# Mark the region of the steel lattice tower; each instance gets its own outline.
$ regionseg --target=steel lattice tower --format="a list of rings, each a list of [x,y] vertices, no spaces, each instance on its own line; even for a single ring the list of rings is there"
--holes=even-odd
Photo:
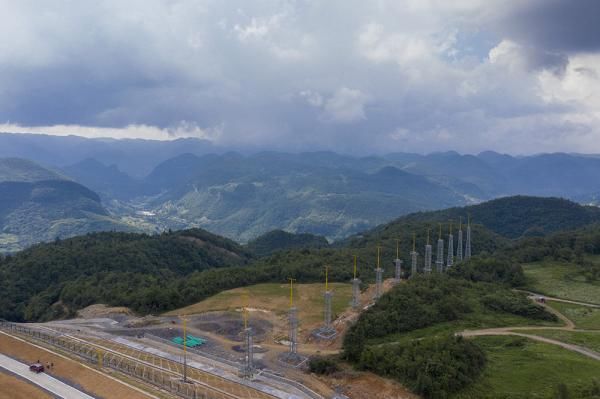
[[[429,243],[429,228],[427,231],[427,242],[425,247],[424,264],[424,273],[429,274],[432,270],[431,266],[432,258],[432,247]]]
[[[469,217],[468,221],[466,233],[466,239],[465,252],[464,259],[468,261],[471,257],[471,232],[470,219]]]
[[[444,248],[444,240],[442,239],[438,239],[437,246],[436,268],[436,271],[439,273],[443,272],[444,268],[443,254]]]
[[[397,255],[395,261],[394,259],[395,271],[395,281],[396,283],[400,282],[402,273],[402,261],[399,257],[399,240],[397,240]]]
[[[247,310],[245,306],[243,310],[244,324],[244,343],[245,359],[243,367],[242,365],[241,373],[244,378],[252,378],[254,374],[253,349],[253,332],[251,327],[248,326]]]
[[[456,256],[457,258],[457,262],[461,262],[463,259],[463,239],[462,222],[462,218],[460,219],[458,235],[457,250]]]
[[[415,236],[413,233],[413,249],[411,253],[410,252],[411,258],[411,273],[410,278],[415,278],[417,275],[417,258],[418,254],[415,249]]]
[[[361,281],[357,277],[357,257],[355,254],[354,259],[354,277],[352,280],[352,297],[351,306],[355,309],[359,307],[360,305],[360,285]]]
[[[290,345],[289,352],[290,356],[297,356],[297,337],[298,327],[297,308],[292,306],[289,310],[289,337]]]
[[[245,378],[252,378],[254,373],[253,352],[253,335],[252,328],[248,327],[249,328],[245,328],[244,332],[245,352],[246,352],[244,368],[243,367],[242,373]]]
[[[326,267],[326,277],[324,297],[324,325],[322,329],[324,333],[332,332],[333,329],[331,325],[332,319],[332,299],[333,293],[328,288],[328,267]]]
[[[440,230],[437,245],[436,267],[438,273],[442,273],[444,268],[444,241],[441,236],[441,223],[440,226]]]
[[[376,283],[374,299],[379,299],[381,296],[383,292],[382,291],[383,269],[381,269],[380,264],[380,251],[381,247],[379,245],[377,248],[377,268],[375,269],[376,277]]]
[[[400,282],[402,274],[402,260],[398,258],[397,257],[394,261],[395,267],[395,283]]]
[[[320,327],[313,331],[313,335],[319,339],[323,339],[328,340],[333,339],[337,335],[337,331],[333,328],[332,323],[332,300],[333,292],[329,290],[328,281],[328,266],[325,269],[325,281],[324,304],[324,324]]]
[[[294,279],[290,278],[290,298],[289,321],[289,342],[290,340],[289,356],[293,357],[297,355],[297,338],[298,326],[297,309],[293,303],[293,285]]]
[[[447,267],[451,267],[453,265],[454,261],[454,240],[452,232],[452,222],[450,222],[449,228],[447,258]]]
[[[325,291],[324,296],[324,330],[329,331],[333,328],[331,326],[332,314],[332,299],[333,293],[330,291]]]

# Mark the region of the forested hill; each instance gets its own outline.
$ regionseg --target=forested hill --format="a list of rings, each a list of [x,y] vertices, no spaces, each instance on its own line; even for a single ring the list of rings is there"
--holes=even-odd
[[[420,265],[429,229],[431,243],[435,245],[439,233],[438,222],[472,215],[472,241],[474,255],[497,254],[510,254],[516,249],[530,256],[530,247],[523,249],[508,238],[494,232],[490,228],[503,232],[502,226],[516,226],[496,218],[510,218],[509,210],[522,213],[524,220],[544,227],[547,231],[560,228],[553,219],[578,221],[581,225],[596,218],[594,209],[577,206],[564,200],[513,197],[473,207],[455,208],[442,212],[421,213],[408,216],[327,247],[321,237],[289,236],[285,233],[275,232],[266,236],[256,245],[242,246],[228,239],[197,229],[154,235],[123,233],[97,233],[35,246],[0,261],[0,317],[16,320],[40,320],[69,316],[73,311],[94,303],[127,306],[141,313],[156,313],[188,305],[227,289],[263,282],[281,282],[292,276],[300,282],[316,282],[324,280],[324,265],[328,265],[331,281],[348,281],[352,276],[352,257],[358,255],[359,277],[366,282],[373,281],[373,271],[377,258],[377,246],[381,247],[381,261],[387,278],[393,275],[392,261],[396,256],[396,245],[399,240],[399,256],[408,266],[414,237]],[[447,222],[443,226],[442,236],[446,241],[449,227]],[[572,227],[565,221],[564,228]],[[455,248],[457,236],[454,228]]]
[[[108,232],[96,233],[46,244],[40,244],[14,255],[0,259],[0,317],[15,319],[28,319],[32,320],[64,316],[72,309],[50,308],[53,303],[63,301],[75,309],[101,300],[99,291],[86,290],[86,284],[104,292],[112,292],[113,287],[118,285],[121,298],[112,298],[118,302],[132,304],[132,297],[144,296],[144,289],[150,287],[158,288],[167,280],[188,275],[196,271],[227,266],[240,266],[248,263],[251,255],[234,242],[199,229],[193,229],[152,236],[141,234]]]
[[[600,222],[600,208],[593,206],[584,206],[565,199],[549,197],[514,196],[496,199],[472,206],[450,208],[441,211],[419,212],[404,216],[370,231],[370,235],[382,231],[389,230],[390,226],[396,225],[420,223],[443,223],[446,230],[450,220],[452,223],[456,232],[458,222],[462,218],[463,226],[470,214],[473,224],[479,224],[496,233],[507,238],[518,238],[524,236],[540,236],[559,231],[575,229],[591,224]]]
[[[98,195],[89,189],[51,170],[24,159],[0,159],[0,252],[13,252],[41,241],[50,241],[58,237],[69,237],[100,230],[110,230],[129,231],[133,228],[115,219],[103,206]]]
[[[277,251],[293,249],[314,248],[325,248],[329,246],[327,239],[323,236],[319,236],[307,233],[294,234],[281,230],[275,230],[264,234],[254,240],[250,241],[247,245],[248,249],[258,256],[267,256]]]

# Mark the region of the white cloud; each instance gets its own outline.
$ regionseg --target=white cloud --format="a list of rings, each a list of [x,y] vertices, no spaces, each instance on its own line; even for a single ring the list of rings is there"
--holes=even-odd
[[[0,0],[3,11],[0,22],[0,45],[0,119],[14,122],[0,127],[4,130],[99,136],[169,139],[174,135],[203,137],[222,143],[282,149],[338,149],[359,152],[383,151],[486,150],[534,152],[540,149],[600,151],[598,53],[556,53],[567,45],[544,48],[546,41],[527,40],[527,24],[520,19],[519,32],[512,34],[510,16],[524,7],[522,1],[491,2],[482,0],[393,0],[332,2],[217,0],[143,0],[90,2],[45,2]]]
[[[174,140],[180,138],[198,138],[216,141],[223,131],[223,126],[217,126],[213,128],[205,129],[199,127],[195,124],[187,121],[183,121],[172,127],[166,128],[159,128],[155,126],[143,125],[130,125],[120,128],[68,125],[36,126],[23,126],[18,124],[8,123],[0,124],[0,132],[11,133],[28,133],[47,134],[59,136],[65,136],[74,135],[89,138],[143,139],[160,140]]]
[[[341,123],[349,123],[361,120],[366,119],[365,109],[364,108],[368,101],[368,96],[363,93],[359,90],[342,87],[335,92],[324,104],[324,110],[327,118],[333,121]]]

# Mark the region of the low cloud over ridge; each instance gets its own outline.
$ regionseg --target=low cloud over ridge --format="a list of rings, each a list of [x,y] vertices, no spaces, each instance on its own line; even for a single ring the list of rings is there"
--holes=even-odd
[[[161,139],[200,137],[219,144],[292,150],[331,149],[356,153],[391,151],[431,151],[451,149],[468,152],[490,149],[518,153],[557,151],[600,152],[600,32],[592,17],[598,15],[598,3],[592,0],[570,1],[547,0],[490,2],[481,0],[441,1],[342,1],[320,2],[295,1],[147,1],[85,3],[67,2],[1,1],[5,15],[0,34],[11,39],[0,42],[0,118],[2,131]]]

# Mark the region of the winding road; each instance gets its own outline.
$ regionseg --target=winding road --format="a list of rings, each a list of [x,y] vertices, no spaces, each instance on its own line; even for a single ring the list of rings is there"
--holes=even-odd
[[[474,330],[465,330],[456,334],[465,337],[490,336],[520,336],[537,341],[555,345],[581,354],[593,359],[600,361],[600,353],[591,350],[581,346],[567,343],[557,340],[536,335],[518,332],[520,330],[553,330],[579,332],[595,332],[600,334],[600,330],[581,330],[577,329],[573,321],[560,312],[544,303],[539,305],[544,306],[548,311],[554,314],[566,324],[560,327],[542,326],[521,326],[494,328]],[[547,300],[569,303],[596,308],[600,308],[600,305],[549,297],[527,291],[521,291],[530,294],[530,299],[534,300],[533,296],[542,296]]]

